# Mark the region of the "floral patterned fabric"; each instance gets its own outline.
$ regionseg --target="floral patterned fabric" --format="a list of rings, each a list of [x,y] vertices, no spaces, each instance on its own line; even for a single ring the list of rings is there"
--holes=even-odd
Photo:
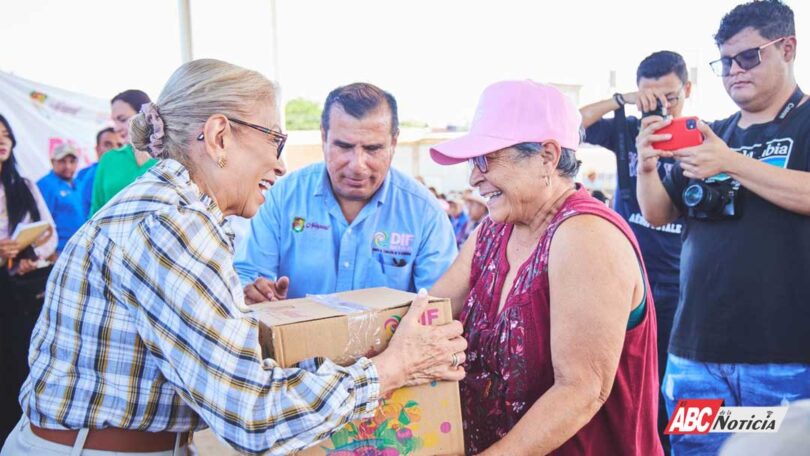
[[[619,228],[631,242],[640,258],[640,252],[631,230],[620,217],[581,188],[565,201],[526,262],[519,267],[511,289],[505,290],[503,285],[510,267],[505,251],[514,226],[494,223],[488,218],[483,222],[476,244],[470,280],[471,290],[461,314],[469,347],[467,353],[467,376],[460,386],[466,451],[469,455],[481,452],[505,436],[539,397],[554,384],[554,374],[551,360],[549,300],[548,256],[553,235],[565,220],[580,214],[592,214],[605,218]],[[655,316],[652,297],[647,285],[647,307],[643,321],[627,333],[613,391],[605,404],[592,421],[555,452],[555,454],[634,454],[654,455],[662,453],[656,430],[657,404],[657,362]],[[508,293],[503,309],[497,312],[502,293]]]

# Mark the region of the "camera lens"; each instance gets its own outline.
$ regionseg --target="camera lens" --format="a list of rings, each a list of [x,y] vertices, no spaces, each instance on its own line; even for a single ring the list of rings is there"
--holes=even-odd
[[[692,130],[696,129],[696,123],[695,119],[688,119],[686,122],[686,128],[690,130]]]
[[[684,204],[688,207],[692,208],[696,207],[700,204],[704,197],[704,190],[702,186],[698,184],[693,184],[684,189],[683,196]]]

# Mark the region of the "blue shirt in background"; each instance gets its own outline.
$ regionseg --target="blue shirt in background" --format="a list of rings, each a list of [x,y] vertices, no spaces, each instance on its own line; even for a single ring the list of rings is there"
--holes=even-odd
[[[454,233],[447,216],[429,191],[413,179],[391,168],[383,184],[351,224],[347,222],[333,193],[324,163],[318,163],[293,173],[277,182],[267,193],[267,199],[251,222],[247,240],[236,247],[235,266],[244,286],[261,277],[272,279],[282,276],[290,277],[289,298],[303,297],[308,294],[323,294],[356,289],[383,286],[408,291],[431,287],[453,262],[457,253]]]
[[[53,218],[58,236],[57,252],[61,252],[63,248],[72,235],[81,227],[86,220],[86,216],[82,204],[81,195],[75,183],[71,183],[61,178],[52,171],[37,182],[39,188],[45,202]]]
[[[98,162],[95,162],[79,171],[75,180],[78,189],[80,193],[86,219],[89,219],[89,214],[92,203],[93,184],[98,166]]]
[[[455,235],[458,248],[463,244],[467,237],[465,234],[466,228],[469,221],[468,214],[463,209],[457,217],[449,216]]]

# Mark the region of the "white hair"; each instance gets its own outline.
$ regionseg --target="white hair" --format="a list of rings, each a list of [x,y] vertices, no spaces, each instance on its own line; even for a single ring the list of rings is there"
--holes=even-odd
[[[143,110],[132,118],[130,128],[131,143],[138,150],[147,151],[156,158],[172,158],[188,166],[188,153],[191,141],[198,136],[203,125],[210,116],[216,114],[240,118],[248,117],[259,103],[276,103],[278,86],[257,72],[215,59],[200,59],[183,64],[170,77],[154,106],[160,115],[158,120],[151,119]],[[162,143],[162,147],[149,147],[156,142]]]

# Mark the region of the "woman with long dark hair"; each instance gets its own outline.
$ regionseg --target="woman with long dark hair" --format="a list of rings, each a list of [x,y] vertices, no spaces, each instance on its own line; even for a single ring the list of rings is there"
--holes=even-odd
[[[19,174],[13,152],[16,143],[16,139],[6,118],[0,114],[0,261],[0,351],[0,364],[4,372],[0,375],[0,441],[5,439],[21,415],[17,399],[20,388],[28,373],[27,350],[33,326],[39,314],[43,300],[48,269],[42,269],[43,260],[55,252],[57,237],[52,235],[24,249],[11,236],[18,224],[44,220],[53,225],[53,221],[45,203],[36,185]]]

